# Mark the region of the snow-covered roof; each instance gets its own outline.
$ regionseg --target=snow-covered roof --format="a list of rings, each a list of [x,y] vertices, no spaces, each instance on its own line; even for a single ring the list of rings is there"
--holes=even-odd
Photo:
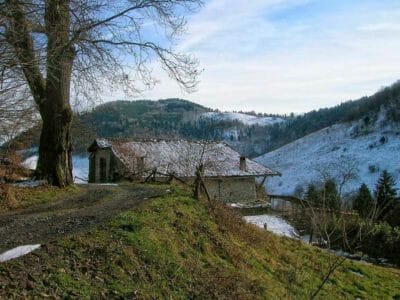
[[[110,148],[113,152],[132,173],[138,173],[138,158],[143,158],[141,169],[150,170],[157,169],[158,172],[166,174],[173,173],[179,177],[195,177],[196,167],[202,163],[204,166],[204,175],[208,177],[243,176],[274,176],[280,174],[250,159],[246,158],[246,168],[240,169],[240,154],[225,144],[218,142],[205,142],[182,140],[151,140],[105,139],[96,139],[88,151],[94,151],[98,148]]]

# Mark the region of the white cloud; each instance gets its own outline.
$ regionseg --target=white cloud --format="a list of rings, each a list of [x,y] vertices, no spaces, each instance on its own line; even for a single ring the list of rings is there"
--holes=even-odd
[[[334,4],[326,10],[313,6],[314,1],[298,0],[212,0],[197,14],[191,17],[188,24],[188,34],[179,45],[180,50],[192,52],[198,57],[204,70],[198,92],[188,95],[183,93],[159,68],[155,68],[155,74],[162,82],[152,91],[144,94],[141,98],[153,98],[182,97],[204,105],[227,110],[254,110],[266,112],[302,112],[312,109],[336,104],[349,99],[353,99],[373,93],[382,86],[390,84],[400,78],[400,39],[397,32],[400,28],[400,22],[397,21],[400,14],[400,3],[396,9],[384,6],[368,10],[367,3],[361,1],[350,9]],[[364,9],[357,11],[357,5]]]
[[[367,32],[388,31],[400,31],[400,22],[398,23],[381,23],[369,24],[359,27],[358,30]]]

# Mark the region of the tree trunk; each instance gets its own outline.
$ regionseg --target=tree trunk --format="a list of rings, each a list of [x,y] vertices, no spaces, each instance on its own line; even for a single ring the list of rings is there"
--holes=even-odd
[[[68,34],[69,24],[69,11],[68,9],[69,1],[63,0],[48,0],[46,3],[46,12],[45,16],[46,24],[46,29],[48,38],[47,51],[46,87],[45,98],[39,106],[39,110],[42,118],[43,124],[40,140],[39,151],[39,159],[37,167],[37,176],[38,178],[47,180],[49,184],[64,187],[73,183],[72,172],[72,159],[71,155],[72,149],[70,130],[72,118],[72,111],[70,105],[70,86],[72,67],[74,56],[74,50],[69,44],[69,38]]]
[[[72,113],[70,109],[66,108],[61,111],[55,111],[46,107],[41,113],[43,121],[43,125],[41,133],[39,149],[39,158],[36,172],[38,179],[45,179],[49,184],[64,187],[72,183],[73,183],[72,172],[72,155],[71,157],[72,148],[70,136],[70,129]]]

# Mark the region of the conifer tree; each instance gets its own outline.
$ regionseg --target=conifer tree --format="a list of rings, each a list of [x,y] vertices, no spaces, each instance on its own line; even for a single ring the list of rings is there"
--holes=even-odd
[[[323,189],[325,200],[325,207],[331,209],[335,210],[339,210],[340,208],[340,200],[339,195],[337,190],[337,186],[334,180],[330,179],[327,179],[324,185],[324,191]]]
[[[358,191],[357,195],[353,202],[353,209],[358,212],[359,216],[363,218],[367,218],[372,216],[372,212],[374,207],[374,200],[368,187],[364,182],[360,187]]]
[[[375,194],[377,210],[376,215],[377,220],[384,220],[387,215],[390,211],[394,209],[396,202],[396,195],[397,193],[395,187],[395,182],[393,178],[390,173],[386,170],[384,170],[381,175],[376,186]]]
[[[307,190],[305,195],[305,199],[308,203],[311,206],[320,207],[322,203],[321,202],[320,195],[315,185],[311,183],[311,184],[308,185]]]

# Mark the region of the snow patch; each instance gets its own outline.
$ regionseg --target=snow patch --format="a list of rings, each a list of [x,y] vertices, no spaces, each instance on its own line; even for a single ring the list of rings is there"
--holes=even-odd
[[[22,162],[22,165],[26,168],[32,170],[36,169],[36,167],[38,159],[38,155],[34,155],[29,157]]]
[[[258,203],[253,202],[251,203],[229,203],[228,205],[233,208],[267,208],[271,207],[270,203],[266,202],[256,202]]]
[[[77,183],[87,183],[88,181],[89,161],[87,156],[73,156],[72,160],[73,166],[73,174],[74,182]]]
[[[252,125],[266,126],[275,124],[285,122],[285,120],[281,118],[277,117],[259,117],[251,115],[241,113],[229,112],[209,112],[202,114],[202,117],[218,121],[233,121],[235,120],[241,122],[242,124],[251,126]]]
[[[25,245],[17,247],[0,254],[0,262],[3,262],[20,257],[29,253],[41,247],[41,245],[40,244],[36,244],[34,245]]]
[[[13,185],[19,187],[36,187],[47,184],[46,183],[46,181],[42,180],[28,180],[20,182],[13,184]]]
[[[74,182],[77,183],[87,183],[88,179],[89,162],[87,156],[81,155],[75,155],[72,157],[73,169],[73,174]],[[38,159],[38,155],[33,155],[24,160],[22,164],[25,167],[32,170],[36,169],[36,167]]]
[[[337,124],[313,133],[278,149],[256,158],[256,161],[282,173],[281,177],[268,178],[265,184],[266,188],[270,194],[287,195],[293,195],[298,185],[305,189],[308,183],[321,181],[321,169],[334,177],[338,170],[334,170],[341,164],[351,164],[356,168],[357,178],[349,182],[344,188],[344,192],[356,191],[362,183],[366,183],[369,188],[373,191],[381,172],[386,169],[392,174],[397,183],[397,188],[400,189],[400,127],[392,124],[383,127],[380,123],[367,129],[361,121],[351,123]]]
[[[243,216],[246,222],[253,224],[261,228],[265,228],[263,224],[266,224],[266,229],[276,234],[283,236],[294,238],[298,238],[299,236],[293,226],[290,225],[287,221],[282,218],[278,216],[264,214],[266,215]]]

